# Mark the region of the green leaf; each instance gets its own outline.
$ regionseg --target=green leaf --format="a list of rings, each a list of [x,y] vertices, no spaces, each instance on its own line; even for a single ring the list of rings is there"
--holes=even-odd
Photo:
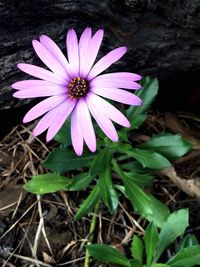
[[[122,254],[117,250],[115,249],[110,246],[103,244],[92,244],[87,246],[90,255],[96,259],[103,262],[107,262],[112,264],[116,264],[120,266],[130,267],[129,262],[129,260]]]
[[[67,186],[67,189],[71,191],[79,191],[84,189],[93,181],[94,177],[95,176],[92,176],[88,173],[82,173],[78,175],[77,175],[73,178],[71,178],[72,182]]]
[[[116,211],[118,204],[118,195],[113,185],[111,177],[110,162],[109,160],[106,165],[103,169],[100,176],[100,180],[99,184],[103,200],[106,205],[109,209],[111,213],[114,213]]]
[[[162,169],[171,166],[171,163],[163,156],[158,153],[152,151],[140,149],[139,149],[136,148],[131,151],[128,151],[127,154],[131,156],[141,163],[143,167],[147,167],[153,169]]]
[[[139,260],[142,264],[143,258],[143,252],[144,248],[142,238],[141,240],[138,236],[134,235],[132,240],[131,249],[132,257],[136,259],[137,260]]]
[[[195,245],[199,245],[199,243],[195,235],[193,234],[187,234],[184,239],[181,240],[178,247],[177,251],[179,251],[185,248]]]
[[[159,263],[157,263],[151,266],[152,267],[170,267],[170,265]],[[179,267],[180,267],[180,266],[179,265]]]
[[[65,147],[69,147],[67,146],[71,145],[71,139],[70,126],[70,122],[67,120],[59,131],[56,135],[54,139],[58,142],[60,143]]]
[[[142,89],[136,92],[136,95],[140,97],[143,101],[143,103],[140,107],[132,106],[127,110],[127,116],[130,121],[131,121],[132,127],[134,129],[138,128],[145,120],[147,115],[148,110],[151,104],[154,100],[158,92],[158,80],[156,79],[151,79],[153,80],[147,79],[145,79],[146,81]]]
[[[154,179],[154,176],[151,175],[147,173],[141,174],[138,173],[133,170],[134,171],[128,172],[124,172],[124,177],[126,179],[125,177],[129,177],[127,178],[132,179],[133,182],[140,187],[144,187],[152,183]]]
[[[148,195],[151,200],[152,205],[152,209],[153,213],[146,218],[151,222],[152,220],[156,226],[157,227],[162,228],[166,220],[170,213],[168,207],[161,202],[152,195],[148,194]]]
[[[192,267],[198,265],[200,262],[200,245],[197,245],[193,246],[183,249],[179,252],[166,263],[169,265],[171,266],[169,267]]]
[[[159,241],[158,243],[156,252],[154,262],[158,262],[157,261],[160,257],[166,248],[179,236],[183,235],[183,234],[185,230],[188,225],[188,211],[187,209],[184,209],[177,211],[170,214],[162,228],[159,234]]]
[[[80,206],[79,210],[77,212],[75,217],[77,221],[78,220],[82,218],[82,217],[86,215],[90,212],[92,211],[92,210],[98,202],[99,201],[101,197],[100,188],[98,184],[97,184],[90,193],[89,195]]]
[[[129,263],[130,267],[142,267],[142,263],[139,261],[134,259],[130,259],[132,260],[129,260]]]
[[[48,193],[52,193],[58,191],[65,190],[67,185],[71,183],[71,179],[67,178],[56,173],[46,173],[48,174],[43,174],[35,176],[33,176],[33,179],[24,185],[24,189],[32,193],[34,193],[40,195]]]
[[[147,266],[150,267],[151,265],[151,263],[154,255],[155,249],[156,251],[157,244],[159,240],[158,233],[156,228],[153,222],[151,222],[147,228],[144,236],[145,250],[146,250]]]
[[[132,205],[137,212],[144,217],[146,217],[153,213],[152,210],[152,206],[151,201],[147,194],[140,188],[128,177],[125,178],[123,174],[123,172],[118,164],[115,160],[112,160],[113,166],[115,171],[115,173],[116,171],[123,181],[125,188],[125,193],[128,198],[132,204]]]
[[[106,148],[105,148],[96,155],[95,155],[93,160],[91,164],[90,171],[90,175],[95,176],[99,174],[111,156],[111,155],[110,151]]]
[[[150,149],[160,154],[161,154],[171,160],[174,160],[182,156],[192,149],[192,144],[187,141],[184,139],[179,135],[175,135],[168,133],[163,133],[165,134],[161,134],[154,136],[148,141],[140,145],[139,148],[146,149]]]
[[[43,164],[46,167],[53,171],[61,173],[66,172],[72,170],[76,170],[87,165],[93,159],[94,155],[90,153],[84,153],[83,156],[80,157],[78,156],[68,148],[56,148],[50,153],[47,159]]]

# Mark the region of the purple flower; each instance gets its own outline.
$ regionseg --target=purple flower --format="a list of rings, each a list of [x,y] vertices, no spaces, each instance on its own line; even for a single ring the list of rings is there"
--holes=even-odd
[[[91,118],[92,115],[103,132],[114,142],[118,142],[118,135],[112,121],[113,121],[125,127],[130,127],[130,123],[127,119],[121,112],[108,102],[101,97],[103,97],[126,104],[139,106],[142,102],[140,98],[133,94],[118,88],[133,89],[137,90],[142,87],[136,81],[140,80],[141,76],[128,72],[118,72],[99,75],[100,74],[123,56],[127,52],[127,47],[120,47],[113,50],[107,54],[94,64],[96,58],[102,41],[104,32],[101,28],[92,36],[91,28],[85,28],[78,42],[76,32],[72,29],[68,30],[66,41],[68,61],[56,44],[48,37],[44,35],[40,36],[40,41],[33,40],[32,44],[37,55],[50,70],[45,69],[34,65],[22,63],[18,64],[18,68],[27,73],[39,79],[31,80],[24,80],[12,84],[12,88],[19,90],[13,94],[14,97],[21,98],[48,97],[33,107],[24,117],[23,122],[27,123],[43,115],[34,130],[32,135],[36,136],[47,130],[46,141],[51,140],[58,132],[71,113],[71,136],[73,147],[78,156],[82,154],[84,141],[93,153],[96,149],[96,138]]]

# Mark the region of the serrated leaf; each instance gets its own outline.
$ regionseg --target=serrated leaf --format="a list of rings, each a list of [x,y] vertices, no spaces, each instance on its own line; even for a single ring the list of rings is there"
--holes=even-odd
[[[143,258],[143,252],[144,248],[142,238],[141,240],[138,236],[134,235],[132,241],[131,245],[131,249],[132,257],[137,260],[139,260],[142,264]]]
[[[109,209],[112,214],[116,211],[118,204],[118,195],[113,185],[111,177],[110,162],[109,160],[106,165],[103,169],[100,176],[100,180],[99,184],[101,192],[102,197],[104,202]]]
[[[67,186],[67,185],[71,183],[71,179],[67,178],[56,173],[46,173],[48,174],[43,174],[35,176],[33,176],[32,180],[27,183],[24,185],[24,189],[32,193],[38,194],[39,195],[56,192],[57,191],[65,190]]]
[[[129,262],[129,260],[122,254],[117,250],[115,249],[110,246],[103,244],[92,244],[87,246],[90,255],[96,259],[103,262],[107,262],[112,264],[116,264],[120,266],[130,267]]]
[[[97,184],[90,193],[88,197],[84,200],[77,212],[75,217],[77,221],[78,220],[82,218],[82,217],[86,215],[90,212],[92,211],[92,210],[98,202],[99,201],[101,197],[100,188],[98,184]]]
[[[145,232],[144,239],[146,254],[147,263],[147,267],[150,267],[151,265],[151,264],[159,239],[157,230],[153,222],[151,222],[147,228]]]
[[[159,241],[158,243],[156,252],[154,262],[157,262],[160,257],[166,248],[173,242],[174,242],[177,237],[183,235],[184,232],[187,226],[189,225],[188,220],[188,210],[186,209],[181,209],[183,210],[176,211],[169,215],[169,216],[163,226],[159,234]]]
[[[158,153],[151,151],[142,149],[138,149],[136,148],[131,151],[128,151],[127,153],[141,163],[143,167],[145,167],[153,169],[162,169],[171,166],[171,164],[165,157]]]
[[[138,128],[145,120],[147,115],[148,110],[151,104],[154,100],[158,92],[158,80],[156,79],[147,79],[143,80],[145,81],[144,85],[142,89],[136,92],[136,96],[137,95],[143,100],[143,104],[142,105],[138,107],[132,106],[127,110],[127,114],[126,114],[129,120],[131,121],[132,127],[134,129]]]
[[[191,267],[195,266],[200,263],[200,245],[196,245],[194,246],[193,246],[183,249],[179,252],[166,263],[171,267]]]
[[[79,191],[84,189],[87,188],[88,185],[93,181],[94,177],[95,176],[92,176],[88,173],[82,173],[78,175],[77,175],[73,178],[71,178],[71,182],[72,181],[67,187],[68,190],[73,191]]]
[[[164,156],[171,160],[174,160],[182,156],[188,152],[192,148],[192,144],[183,138],[179,135],[175,135],[168,133],[163,133],[165,134],[161,134],[153,136],[150,140],[138,146],[139,148],[146,149],[151,149],[151,150],[163,155]]]
[[[44,164],[43,165],[53,171],[61,173],[67,172],[67,171],[80,169],[80,168],[85,166],[93,159],[94,155],[90,153],[85,153],[80,157],[78,156],[68,148],[56,148],[50,153],[46,161],[42,163]]]

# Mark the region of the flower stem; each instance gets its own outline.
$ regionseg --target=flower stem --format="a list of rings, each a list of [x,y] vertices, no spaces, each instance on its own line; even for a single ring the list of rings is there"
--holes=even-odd
[[[97,216],[98,211],[99,207],[99,203],[97,203],[94,209],[94,211],[91,221],[89,232],[89,236],[87,244],[87,246],[92,243],[94,236],[94,231],[96,226]],[[84,263],[84,267],[89,267],[90,257],[89,251],[86,246],[85,260]]]

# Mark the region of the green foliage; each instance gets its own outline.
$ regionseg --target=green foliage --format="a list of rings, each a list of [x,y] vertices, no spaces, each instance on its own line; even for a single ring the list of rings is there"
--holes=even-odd
[[[122,254],[117,250],[110,246],[102,244],[93,244],[88,246],[88,249],[91,256],[100,261],[106,262],[119,265],[120,266],[130,267],[129,260]]]
[[[132,240],[131,247],[131,253],[133,258],[141,262],[142,264],[143,259],[143,255],[144,249],[143,240],[136,235],[134,235]]]
[[[97,184],[90,193],[88,197],[84,200],[76,214],[76,220],[78,220],[82,218],[82,217],[86,215],[93,210],[93,209],[100,199],[101,197],[100,188],[98,184]]]
[[[43,174],[35,176],[33,176],[32,180],[27,183],[24,185],[24,189],[25,189],[30,192],[33,193],[40,195],[48,193],[57,192],[55,191],[65,190],[68,185],[70,184],[71,180],[72,179],[69,179],[56,173],[46,173],[48,174]]]
[[[156,152],[162,155],[170,160],[174,160],[182,156],[188,152],[192,148],[192,144],[186,140],[181,137],[181,136],[176,134],[176,135],[168,133],[163,133],[165,134],[161,134],[153,136],[150,140],[144,143],[137,147],[144,149],[148,149]]]
[[[177,237],[182,236],[188,224],[188,211],[185,209],[173,213],[169,216],[163,225],[163,227],[159,234],[156,227],[152,221],[147,228],[144,235],[143,240],[136,235],[133,236],[131,245],[131,249],[132,259],[127,258],[115,249],[107,245],[98,244],[94,244],[89,246],[90,250],[90,255],[96,259],[101,261],[119,265],[119,266],[140,267],[193,267],[200,262],[200,245],[196,245],[196,241],[194,242],[195,244],[189,242],[191,246],[180,248],[180,251],[176,254],[169,260],[165,263],[157,262],[164,251],[164,250],[174,242]],[[145,245],[145,254],[144,251],[144,243]],[[192,240],[194,239],[189,235]],[[186,241],[181,241],[184,243]]]
[[[150,267],[151,265],[152,260],[154,256],[155,250],[157,246],[159,239],[158,233],[156,228],[153,222],[151,223],[150,223],[146,230],[144,237],[145,248],[146,254],[147,267]]]
[[[155,261],[157,261],[160,257],[166,248],[178,237],[184,234],[184,232],[186,228],[189,224],[188,219],[188,210],[186,209],[181,209],[183,210],[176,211],[169,215],[159,234],[159,242],[158,242],[156,251],[155,256]]]
[[[70,122],[67,120],[64,124],[60,130],[56,135],[54,139],[58,142],[62,144],[63,147],[67,147],[71,145],[71,139],[70,126]]]
[[[179,252],[166,263],[171,267],[191,267],[195,266],[195,265],[200,263],[200,245],[193,245],[195,246],[188,247],[183,249]]]
[[[80,157],[77,157],[77,155],[69,149],[67,148],[56,148],[50,153],[47,159],[43,164],[46,167],[53,171],[57,172],[62,173],[72,170],[77,170],[83,167],[88,165],[91,160],[93,159],[94,155],[90,153],[84,153],[84,155]]]
[[[145,120],[147,116],[148,109],[149,109],[151,104],[154,100],[158,92],[158,80],[156,79],[151,79],[148,77],[147,77],[143,80],[143,84],[144,84],[142,89],[136,92],[136,96],[137,94],[143,101],[143,103],[140,107],[132,106],[128,109],[126,114],[130,121],[131,121],[132,129],[137,129]]]
[[[101,192],[102,198],[104,202],[109,209],[111,213],[114,213],[116,211],[118,204],[118,195],[113,185],[111,177],[110,161],[107,161],[107,163],[105,167],[103,169],[100,176],[100,180],[99,184]]]

